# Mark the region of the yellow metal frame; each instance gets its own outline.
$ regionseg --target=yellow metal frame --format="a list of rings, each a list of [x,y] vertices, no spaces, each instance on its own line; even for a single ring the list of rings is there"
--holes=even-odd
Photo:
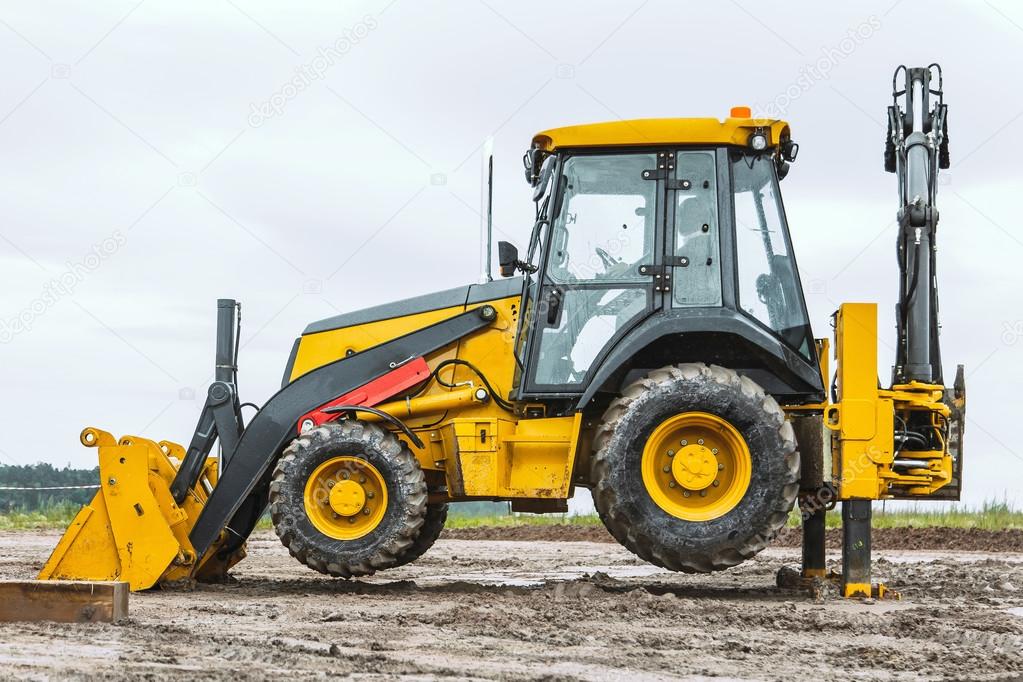
[[[894,437],[896,416],[905,419],[911,412],[926,412],[939,433],[944,433],[952,412],[944,400],[944,386],[916,382],[880,389],[877,380],[877,305],[872,303],[847,303],[842,305],[836,315],[835,331],[839,402],[825,407],[825,424],[834,434],[833,476],[838,499],[884,499],[894,497],[926,497],[952,481],[953,461],[945,442],[940,450],[899,452],[898,459],[919,459],[920,467],[906,470],[893,469],[896,452]]]

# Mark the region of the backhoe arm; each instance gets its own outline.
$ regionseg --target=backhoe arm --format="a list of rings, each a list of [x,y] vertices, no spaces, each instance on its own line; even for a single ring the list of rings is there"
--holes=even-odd
[[[947,123],[947,106],[943,102],[941,67],[935,63],[925,68],[898,67],[893,77],[893,103],[888,109],[889,124],[884,157],[886,170],[897,174],[900,204],[898,215],[899,230],[897,255],[900,271],[900,288],[897,309],[898,343],[892,383],[901,384],[913,381],[939,384],[943,383],[938,331],[938,308],[936,280],[936,231],[939,215],[936,205],[938,171],[949,167]],[[905,77],[899,90],[900,75]]]

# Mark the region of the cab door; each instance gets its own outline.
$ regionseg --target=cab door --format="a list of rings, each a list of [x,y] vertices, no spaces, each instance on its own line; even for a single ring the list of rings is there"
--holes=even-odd
[[[672,162],[667,185],[667,223],[670,227],[666,243],[666,269],[671,285],[670,308],[720,307],[731,293],[723,284],[723,272],[726,276],[732,274],[731,259],[723,259],[722,255],[731,251],[730,230],[721,230],[721,225],[729,224],[720,215],[729,208],[720,206],[718,188],[720,181],[717,150],[679,150],[670,154]],[[727,176],[723,181],[727,187]]]
[[[617,340],[661,305],[663,274],[664,195],[665,179],[650,172],[664,162],[663,152],[609,154],[576,154],[563,159],[545,256],[541,270],[539,292],[532,314],[524,395],[573,395],[581,393],[605,354]]]

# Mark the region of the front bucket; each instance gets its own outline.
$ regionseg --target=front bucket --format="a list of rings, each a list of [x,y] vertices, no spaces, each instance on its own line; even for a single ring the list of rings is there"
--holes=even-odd
[[[70,525],[38,576],[40,580],[60,579],[105,581],[119,580],[128,582],[132,591],[150,588],[160,580],[188,578],[197,560],[187,539],[189,514],[174,502],[169,490],[176,468],[167,456],[173,447],[180,451],[180,446],[126,436],[117,442],[110,433],[87,427],[80,436],[83,445],[99,448],[100,489],[90,503],[82,508]]]

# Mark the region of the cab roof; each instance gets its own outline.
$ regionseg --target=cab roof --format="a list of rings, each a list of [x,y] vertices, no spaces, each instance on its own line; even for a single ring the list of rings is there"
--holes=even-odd
[[[751,134],[758,129],[767,136],[769,148],[779,144],[790,136],[789,127],[785,121],[773,119],[756,119],[750,117],[748,108],[738,107],[732,111],[733,115],[723,120],[712,118],[665,118],[622,120],[554,128],[536,134],[533,139],[533,146],[549,152],[564,148],[589,148],[598,147],[664,145],[726,145],[747,146]]]

